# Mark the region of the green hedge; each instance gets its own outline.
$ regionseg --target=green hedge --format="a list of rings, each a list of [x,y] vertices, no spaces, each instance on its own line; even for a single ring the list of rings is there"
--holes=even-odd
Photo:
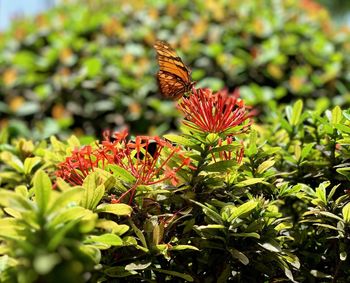
[[[266,124],[253,127],[249,133],[237,134],[243,129],[239,126],[220,133],[210,133],[183,125],[179,134],[164,135],[173,145],[143,136],[141,145],[136,141],[129,143],[107,140],[82,148],[75,136],[62,143],[52,136],[49,142],[34,142],[22,139],[9,143],[5,130],[0,136],[0,191],[1,223],[0,282],[136,282],[273,282],[280,281],[309,282],[348,282],[350,277],[349,263],[350,231],[349,173],[350,143],[350,113],[338,107],[325,111],[320,105],[313,111],[305,110],[302,101],[298,101],[282,110],[273,109]],[[156,142],[163,150],[159,155],[147,150],[150,141]],[[127,167],[146,163],[154,159],[159,162],[151,162],[151,167]],[[226,139],[226,134],[236,133],[233,140]],[[240,162],[241,150],[244,143],[244,157]],[[164,174],[169,167],[175,175]],[[124,151],[127,145],[131,150]],[[174,182],[168,181],[175,176]]]
[[[10,123],[11,134],[31,136],[42,138],[65,130],[99,135],[104,128],[120,128],[128,124],[134,133],[161,133],[172,127],[177,114],[171,111],[172,103],[159,97],[154,75],[157,70],[155,55],[152,45],[157,38],[167,40],[177,48],[183,59],[193,71],[193,79],[198,81],[198,86],[209,86],[217,90],[224,86],[230,89],[241,87],[241,92],[249,104],[262,106],[262,113],[270,111],[265,102],[274,100],[280,103],[292,101],[296,97],[302,97],[310,107],[314,107],[313,99],[326,96],[330,98],[329,104],[348,104],[350,84],[349,70],[350,60],[349,33],[333,30],[326,11],[311,1],[282,0],[272,1],[118,1],[70,1],[36,17],[19,21],[12,28],[0,35],[0,103],[1,125]]]

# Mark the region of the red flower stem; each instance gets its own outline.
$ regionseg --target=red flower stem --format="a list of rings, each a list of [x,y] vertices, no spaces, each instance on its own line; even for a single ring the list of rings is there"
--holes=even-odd
[[[128,194],[134,190],[136,190],[136,188],[138,185],[137,181],[133,186],[134,187],[132,187],[121,195],[117,200],[118,203]],[[131,198],[130,196],[129,203],[130,205],[131,201],[131,200],[133,196],[133,193]]]
[[[130,206],[133,200],[133,198],[135,194],[137,186],[139,185],[137,181],[132,188],[131,193],[131,195],[129,199],[129,203],[128,203]]]
[[[164,167],[166,163],[167,165],[167,162],[171,159],[175,152],[173,150],[170,155],[169,153],[169,155],[166,160],[163,161],[163,162],[155,172],[154,175],[157,175],[159,172],[163,167],[163,165]]]

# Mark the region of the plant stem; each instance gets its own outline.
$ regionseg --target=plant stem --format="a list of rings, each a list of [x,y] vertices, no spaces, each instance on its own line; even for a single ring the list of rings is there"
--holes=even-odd
[[[195,187],[196,185],[196,179],[200,173],[204,164],[205,164],[208,153],[209,147],[209,145],[205,145],[205,146],[202,152],[201,151],[200,159],[198,163],[197,168],[194,172],[191,179],[190,184],[191,186]]]

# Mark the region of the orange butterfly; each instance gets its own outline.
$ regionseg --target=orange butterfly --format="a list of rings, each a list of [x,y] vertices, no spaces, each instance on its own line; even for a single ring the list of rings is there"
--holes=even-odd
[[[161,94],[165,97],[173,99],[177,99],[184,95],[185,93],[189,92],[194,84],[191,79],[191,72],[187,66],[183,62],[176,52],[167,42],[162,41],[158,41],[153,45],[157,52],[157,56],[160,69],[157,75],[157,79]]]

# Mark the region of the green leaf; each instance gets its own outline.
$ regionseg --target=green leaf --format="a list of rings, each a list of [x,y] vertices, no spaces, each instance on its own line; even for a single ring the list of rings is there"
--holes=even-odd
[[[233,168],[238,163],[234,160],[225,160],[223,161],[219,161],[215,163],[207,165],[202,168],[202,171],[211,172],[221,172],[226,170],[229,169]]]
[[[137,226],[133,223],[131,219],[128,219],[128,221],[130,225],[141,242],[144,248],[148,249],[147,242],[141,230],[137,228]]]
[[[5,213],[13,217],[14,218],[16,218],[21,219],[22,217],[22,213],[15,209],[8,207],[3,209]]]
[[[136,178],[129,172],[125,169],[119,166],[115,165],[108,165],[108,170],[111,170],[114,176],[116,176],[123,181],[127,182],[128,183],[134,183],[136,180]]]
[[[26,116],[34,114],[40,112],[40,106],[38,102],[30,101],[26,101],[28,102],[24,102],[16,111],[16,115],[21,116]]]
[[[350,127],[346,125],[342,124],[335,124],[334,127],[344,133],[349,134],[350,134]]]
[[[100,243],[111,246],[123,246],[123,242],[121,238],[117,235],[109,233],[104,234],[99,236],[90,236],[86,241],[85,239],[85,243]]]
[[[233,248],[229,249],[230,252],[233,257],[239,260],[242,264],[247,265],[249,264],[249,260],[248,257],[241,252]]]
[[[104,273],[110,277],[115,278],[120,278],[127,277],[132,275],[136,275],[137,273],[137,271],[127,270],[126,271],[124,266],[113,266],[115,267],[111,267],[104,269]]]
[[[88,218],[94,217],[95,214],[91,211],[82,207],[78,206],[72,206],[74,207],[69,207],[64,209],[63,212],[62,212],[58,214],[50,221],[49,226],[50,227],[60,226],[68,222],[73,221],[79,221],[85,218],[86,219],[90,219]]]
[[[131,271],[132,270],[143,270],[147,268],[152,265],[152,262],[151,261],[141,262],[137,261],[139,262],[134,262],[129,264],[125,266],[125,270]]]
[[[321,200],[324,205],[326,205],[327,204],[326,189],[330,184],[330,182],[328,181],[324,181],[326,182],[322,182],[316,189],[316,196],[317,196],[319,200]]]
[[[181,278],[189,282],[193,282],[194,281],[192,277],[190,275],[174,271],[161,269],[157,268],[151,268],[153,271],[162,273],[177,277]]]
[[[193,201],[195,200],[189,200],[192,202],[200,206],[205,214],[211,219],[215,222],[221,224],[223,224],[223,221],[219,213],[215,212],[215,211],[199,202]]]
[[[350,202],[346,204],[342,209],[343,218],[345,223],[350,223]]]
[[[251,200],[243,204],[238,207],[234,207],[232,210],[231,214],[227,221],[230,222],[231,222],[235,219],[241,217],[241,216],[250,212],[258,205],[258,201]]]
[[[295,282],[293,276],[293,274],[287,264],[284,264],[282,269],[283,269],[286,276],[290,281]]]
[[[3,238],[12,237],[18,237],[19,235],[18,229],[20,228],[19,221],[16,219],[8,217],[4,217],[6,218],[0,218],[0,222],[1,228],[0,233],[0,237],[5,237]]]
[[[310,144],[306,144],[303,148],[301,152],[301,158],[302,160],[306,158],[309,154],[314,145],[313,143],[308,143]]]
[[[301,148],[299,144],[295,144],[294,149],[294,156],[295,160],[300,160],[301,158]]]
[[[56,183],[59,189],[63,191],[71,189],[71,185],[70,185],[61,178],[59,178],[61,177],[57,178]]]
[[[238,187],[243,187],[252,185],[263,182],[264,180],[264,178],[251,178],[240,182],[235,185]]]
[[[175,245],[177,246],[171,246],[173,247],[169,250],[175,251],[184,250],[194,250],[198,251],[200,250],[196,247],[191,245]]]
[[[55,232],[52,237],[51,237],[47,246],[47,250],[52,251],[56,250],[59,245],[61,245],[65,238],[65,235],[70,231],[75,228],[80,219],[79,218],[75,218],[71,220],[73,221],[64,221],[64,226],[62,220],[61,224],[59,221],[57,225],[52,224],[52,221],[49,226],[52,230],[56,231]]]
[[[285,250],[282,252],[284,253],[283,258],[284,259],[294,267],[294,268],[299,269],[300,269],[300,262],[298,257],[292,253]]]
[[[81,205],[85,208],[89,209],[94,210],[98,204],[101,200],[105,192],[105,189],[103,184],[97,186],[98,182],[98,173],[94,172],[93,172],[84,179],[83,186],[85,190],[85,191],[81,201]]]
[[[2,127],[0,131],[0,145],[5,144],[8,142],[9,136],[9,128],[5,126],[6,127]]]
[[[4,189],[0,189],[0,206],[6,207],[10,207],[16,209],[32,210],[34,207],[33,202],[27,199],[20,194],[10,191]]]
[[[271,158],[267,160],[260,164],[257,169],[257,173],[261,174],[262,173],[269,169],[270,168],[275,164],[275,161]]]
[[[343,219],[336,215],[330,212],[326,211],[319,211],[318,213],[327,217],[329,217],[337,220],[338,221],[342,221]]]
[[[342,251],[339,255],[339,257],[341,261],[345,261],[347,258],[347,252],[346,251]]]
[[[224,229],[225,227],[224,225],[214,224],[211,224],[207,225],[198,226],[195,228],[199,230],[214,229]]]
[[[329,193],[327,198],[327,202],[329,202],[332,198],[334,194],[340,185],[339,183],[338,185],[334,186],[333,187]]]
[[[328,229],[339,231],[341,231],[341,230],[334,226],[328,224],[314,223],[313,225],[320,227],[322,227]]]
[[[349,180],[350,180],[350,167],[345,167],[341,168],[338,168],[336,171],[340,174],[344,176]]]
[[[284,129],[289,133],[292,133],[293,131],[293,129],[289,122],[285,119],[282,118],[280,119],[281,127]],[[287,105],[286,110],[290,108],[292,107],[288,106]]]
[[[9,152],[1,152],[0,156],[0,160],[1,160],[8,165],[20,173],[23,173],[24,169],[24,165],[20,159],[16,156]]]
[[[129,236],[125,236],[123,239],[124,245],[127,246],[137,246],[137,241],[135,237]]]
[[[280,252],[282,251],[281,248],[278,243],[273,240],[269,241],[271,242],[267,242],[260,244],[262,243],[258,243],[260,246],[269,251],[276,253],[276,252]]]
[[[105,170],[103,170],[99,168],[95,168],[94,171],[97,172],[97,173],[99,177],[103,182],[103,186],[104,185],[106,190],[108,191],[112,188],[115,187],[116,183],[116,177],[114,176],[110,173]]]
[[[60,257],[56,253],[53,253],[49,254],[39,254],[34,258],[33,265],[34,268],[37,273],[42,275],[50,273],[55,266],[61,261]]]
[[[260,235],[258,233],[254,232],[250,232],[248,233],[233,233],[234,236],[237,237],[251,238],[260,239]]]
[[[249,144],[246,150],[245,149],[245,154],[248,156],[252,156],[256,154],[257,152],[257,132],[254,130],[252,130],[249,136]]]
[[[79,247],[79,251],[80,251],[94,262],[96,265],[100,263],[101,261],[101,252],[96,246],[92,245],[80,245]]]
[[[286,116],[287,118],[289,123],[291,124],[291,122],[292,114],[293,110],[291,105],[287,105],[285,108]]]
[[[209,154],[218,152],[227,151],[232,151],[236,150],[241,147],[242,147],[241,143],[237,142],[233,144],[224,145],[213,148],[207,152],[209,153]]]
[[[311,269],[310,274],[317,278],[326,278],[331,279],[332,277],[333,276],[324,273],[317,270],[312,270]]]
[[[179,145],[187,146],[192,147],[192,146],[196,146],[196,144],[188,139],[182,136],[174,134],[167,134],[163,136],[163,137],[168,140]]]
[[[26,186],[24,185],[20,185],[16,187],[15,190],[16,193],[26,198],[27,196],[28,198],[28,190]]]
[[[93,78],[101,72],[102,64],[101,59],[97,57],[91,57],[93,58],[89,58],[84,61],[83,65],[86,69],[88,77]]]
[[[51,181],[47,174],[42,170],[39,170],[35,175],[33,180],[33,184],[34,188],[36,202],[41,213],[45,213],[46,210],[49,202],[52,190],[52,186]]]
[[[116,234],[120,236],[127,232],[129,230],[129,226],[124,224],[118,224],[115,222],[111,220],[101,219],[100,218],[96,224],[96,227],[101,228],[109,232]],[[136,242],[135,244],[137,244]]]
[[[350,109],[345,109],[347,110],[343,110],[343,116],[348,120],[350,120]]]
[[[85,190],[83,187],[74,187],[66,190],[60,194],[58,198],[57,198],[49,209],[48,213],[50,213],[62,209],[69,204],[74,203],[79,203]]]
[[[129,205],[123,204],[102,204],[97,207],[96,212],[100,212],[109,213],[120,216],[130,216],[133,210]]]
[[[290,111],[290,108],[288,112],[286,107],[288,122],[289,120],[290,125],[295,126],[299,124],[300,123],[300,119],[303,107],[303,101],[299,99],[293,106],[293,107]]]
[[[222,270],[220,274],[217,278],[217,279],[216,283],[226,283],[231,275],[232,275],[232,273],[231,268],[232,270],[231,264],[225,262],[224,261]]]
[[[340,107],[339,106],[335,106],[332,111],[332,117],[331,124],[334,125],[339,124],[341,122],[342,118],[342,111]]]
[[[74,135],[73,135],[69,137],[67,141],[67,142],[69,146],[69,147],[74,148],[79,148],[81,145],[79,139]]]
[[[41,159],[40,157],[29,157],[25,159],[24,164],[23,171],[25,175],[27,175],[31,173],[34,167],[40,163]]]

